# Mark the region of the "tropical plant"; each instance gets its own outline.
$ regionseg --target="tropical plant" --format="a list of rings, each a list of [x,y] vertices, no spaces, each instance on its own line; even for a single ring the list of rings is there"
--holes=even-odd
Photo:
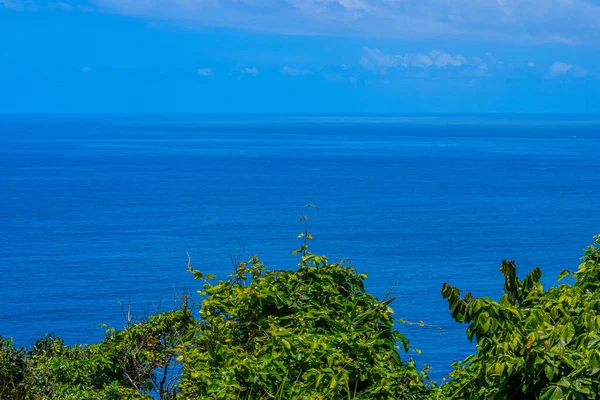
[[[600,247],[600,236],[595,236],[595,243],[584,251],[584,256],[577,272],[563,271],[559,276],[559,280],[568,276],[575,277],[574,285],[561,284],[545,291],[540,283],[541,271],[537,267],[522,280],[517,279],[515,262],[504,260],[500,269],[505,279],[504,294],[498,303],[489,297],[475,298],[469,293],[462,297],[458,289],[447,284],[443,285],[442,296],[448,300],[452,316],[456,321],[469,324],[466,337],[477,342],[477,353],[454,365],[450,381],[442,387],[445,399],[539,399],[545,400],[600,399]]]
[[[301,256],[296,270],[270,270],[255,256],[246,263],[240,263],[228,280],[211,283],[213,276],[206,277],[199,271],[190,269],[195,278],[204,282],[201,318],[194,343],[184,355],[184,375],[180,385],[183,397],[193,399],[258,399],[265,398],[288,399],[421,399],[429,393],[425,374],[418,371],[413,361],[403,362],[398,351],[398,342],[406,352],[410,342],[394,328],[394,318],[390,298],[379,300],[365,291],[364,282],[366,275],[357,273],[351,265],[329,262],[327,258],[309,252],[307,242],[313,236],[306,230],[299,237],[304,240],[303,245],[293,253]],[[306,223],[308,217],[303,213],[301,220]]]
[[[50,335],[39,340],[30,348],[15,348],[10,340],[0,339],[0,400],[43,399],[92,399],[96,400],[139,399],[152,399],[153,395],[162,399],[176,398],[177,392],[176,384],[181,366],[176,360],[178,348],[194,334],[192,327],[196,324],[185,304],[182,309],[156,314],[143,321],[132,324],[122,330],[108,329],[105,341],[87,346],[78,345],[65,346],[62,340]]]

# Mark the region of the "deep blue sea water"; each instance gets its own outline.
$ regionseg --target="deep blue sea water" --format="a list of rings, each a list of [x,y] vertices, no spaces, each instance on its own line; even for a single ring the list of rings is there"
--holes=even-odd
[[[310,231],[316,236],[311,249],[335,258],[350,258],[359,271],[368,273],[367,289],[380,297],[395,285],[397,317],[444,328],[400,327],[423,353],[415,358],[433,366],[433,375],[439,379],[448,371],[450,363],[473,350],[465,336],[465,326],[453,323],[439,290],[446,281],[475,294],[498,298],[502,293],[501,259],[515,259],[522,275],[538,265],[543,268],[545,284],[552,285],[560,269],[577,267],[582,250],[600,230],[600,119],[580,117],[484,116],[472,117],[300,117],[92,115],[88,116],[0,115],[0,271],[2,275],[0,318],[0,333],[22,345],[50,331],[72,343],[96,341],[103,337],[102,322],[119,327],[124,321],[119,303],[131,303],[133,314],[143,315],[174,306],[178,293],[198,288],[186,271],[187,251],[196,268],[223,276],[231,271],[230,253],[248,257],[256,253],[273,268],[292,268],[297,261],[288,254],[299,245],[296,235],[304,228],[298,220],[302,204],[318,204],[319,212],[310,214]]]

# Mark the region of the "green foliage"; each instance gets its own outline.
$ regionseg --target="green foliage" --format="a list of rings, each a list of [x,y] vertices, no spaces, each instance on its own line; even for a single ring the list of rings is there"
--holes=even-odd
[[[352,266],[329,262],[325,256],[318,256],[308,251],[307,240],[313,238],[306,230],[300,237],[304,239],[303,246],[292,254],[301,254],[297,270],[268,270],[257,257],[239,264],[228,280],[211,283],[206,280],[201,294],[205,296],[201,309],[201,319],[193,346],[184,354],[185,368],[181,388],[183,397],[193,399],[256,399],[265,398],[288,399],[420,399],[427,395],[429,390],[424,383],[425,375],[417,371],[413,362],[403,363],[397,350],[397,343],[402,343],[405,351],[410,347],[406,337],[394,329],[393,311],[389,306],[393,299],[378,300],[364,290],[365,275],[356,273]],[[202,279],[202,273],[191,270],[197,279]]]
[[[12,339],[5,339],[0,336],[0,399],[5,399],[13,398],[18,399],[23,398],[22,394],[26,387],[24,372],[27,361],[26,352],[22,349],[18,349],[14,347]]]
[[[469,292],[462,298],[458,289],[447,284],[443,285],[442,296],[448,300],[452,316],[456,321],[469,324],[466,337],[477,342],[477,353],[454,365],[450,381],[442,387],[444,398],[469,399],[540,399],[545,400],[600,399],[600,290],[600,236],[596,236],[594,244],[585,250],[583,260],[577,272],[562,271],[558,280],[570,275],[576,279],[573,285],[562,284],[544,291],[540,282],[541,272],[537,267],[522,280],[517,279],[515,262],[503,261],[501,271],[505,278],[504,293],[499,302],[486,297],[474,298]]]
[[[192,316],[185,301],[181,310],[162,313],[152,316],[144,323],[131,325],[127,329],[120,331],[110,331],[106,340],[101,344],[103,347],[101,353],[110,357],[119,368],[119,374],[126,379],[135,391],[141,393],[155,393],[161,398],[174,398],[177,393],[177,381],[183,365],[176,360],[180,355],[180,350],[184,349],[195,335],[197,322]]]
[[[105,341],[87,346],[64,346],[63,341],[50,335],[37,341],[30,349],[16,349],[10,341],[2,339],[0,346],[0,399],[74,399],[114,400],[121,399],[152,399],[151,394],[155,394],[162,399],[174,398],[177,393],[175,382],[177,378],[177,348],[193,334],[192,327],[196,324],[186,306],[181,309],[152,316],[145,321],[131,325],[119,332],[109,328]]]

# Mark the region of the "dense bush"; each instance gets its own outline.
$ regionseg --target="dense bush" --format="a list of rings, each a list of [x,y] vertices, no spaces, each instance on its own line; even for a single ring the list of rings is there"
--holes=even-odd
[[[87,346],[64,346],[63,340],[50,336],[40,339],[29,349],[16,349],[9,340],[3,340],[0,344],[0,400],[49,399],[151,399],[150,392],[163,399],[174,398],[177,391],[176,386],[178,367],[176,360],[178,348],[193,335],[195,323],[189,310],[184,306],[181,310],[171,311],[152,316],[145,321],[131,325],[120,331],[109,330],[104,341]]]
[[[202,304],[198,334],[191,348],[185,355],[185,371],[181,386],[184,398],[253,399],[269,398],[286,399],[421,399],[429,393],[424,383],[425,376],[416,370],[414,363],[402,361],[397,350],[397,343],[403,343],[404,350],[408,350],[408,340],[394,328],[393,312],[389,305],[393,299],[380,301],[365,292],[363,282],[367,275],[357,274],[352,267],[338,263],[329,263],[326,257],[313,255],[303,246],[298,269],[268,271],[256,257],[239,265],[230,280],[211,284],[206,281],[202,294],[208,295]],[[203,279],[201,272],[193,271],[198,279]]]
[[[502,262],[501,271],[505,278],[504,293],[499,302],[486,298],[475,298],[468,293],[462,298],[458,289],[446,284],[443,289],[443,296],[448,299],[453,317],[459,322],[470,323],[466,335],[477,343],[477,353],[470,356],[461,363],[456,363],[451,374],[452,380],[443,387],[444,398],[471,399],[596,399],[600,398],[600,265],[600,237],[596,235],[594,244],[585,250],[583,260],[577,272],[562,271],[558,279],[571,275],[576,279],[573,285],[562,284],[544,291],[540,282],[541,272],[537,267],[522,280],[517,279],[515,262]]]

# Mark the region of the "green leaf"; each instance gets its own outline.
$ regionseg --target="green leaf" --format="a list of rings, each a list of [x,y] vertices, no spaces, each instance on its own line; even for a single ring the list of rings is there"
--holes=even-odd
[[[329,387],[330,389],[334,389],[337,385],[338,382],[337,381],[335,375],[331,380]]]
[[[549,381],[553,381],[555,374],[554,366],[547,364],[544,366],[544,370],[545,374],[549,380]]]
[[[561,388],[557,386],[553,386],[543,391],[541,397],[540,395],[540,400],[564,400],[564,398],[563,393]]]
[[[203,274],[199,271],[198,270],[194,270],[193,273],[194,280],[202,280],[204,278]]]
[[[590,358],[590,365],[592,368],[592,374],[594,375],[600,372],[600,355],[598,354],[598,350],[593,352]]]
[[[565,269],[561,271],[558,276],[557,281],[561,281],[563,279],[567,276],[568,276],[572,274],[570,270]]]

